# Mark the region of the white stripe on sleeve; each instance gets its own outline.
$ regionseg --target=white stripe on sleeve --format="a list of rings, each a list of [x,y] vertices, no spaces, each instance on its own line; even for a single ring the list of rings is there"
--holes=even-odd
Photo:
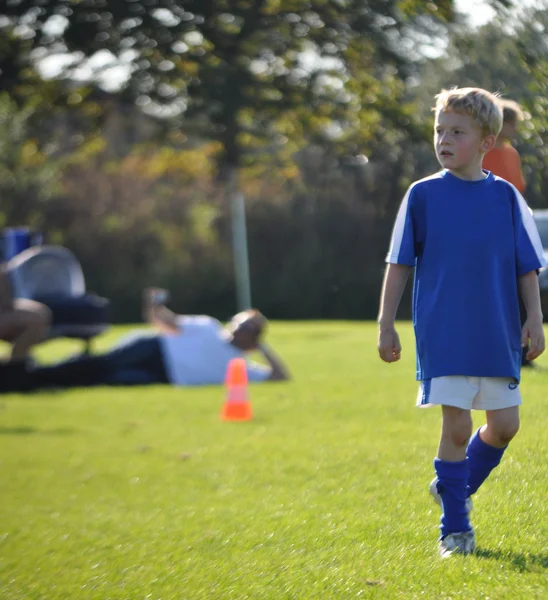
[[[397,263],[403,239],[404,232],[407,215],[409,198],[411,189],[408,189],[401,203],[393,229],[391,243],[387,257],[385,262],[392,263]]]
[[[523,224],[529,238],[537,256],[542,266],[548,265],[544,256],[543,247],[537,227],[534,220],[532,211],[524,198],[514,185],[510,184],[517,198]]]

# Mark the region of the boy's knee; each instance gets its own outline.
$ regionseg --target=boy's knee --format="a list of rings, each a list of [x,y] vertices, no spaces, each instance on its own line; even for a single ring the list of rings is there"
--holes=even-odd
[[[453,445],[458,448],[466,447],[471,436],[472,430],[472,420],[469,411],[458,409],[454,409],[444,411],[443,430],[443,436],[450,440]]]
[[[505,446],[508,445],[517,434],[519,430],[520,425],[519,420],[497,424],[494,428],[494,431],[492,431],[492,435],[497,439],[497,445]]]
[[[519,410],[515,407],[487,413],[487,424],[482,430],[482,439],[487,443],[499,447],[505,446],[515,437],[519,430],[520,424]]]
[[[455,447],[462,448],[466,447],[468,443],[471,436],[471,428],[464,428],[464,427],[460,429],[456,429],[451,432],[450,437],[451,441]]]

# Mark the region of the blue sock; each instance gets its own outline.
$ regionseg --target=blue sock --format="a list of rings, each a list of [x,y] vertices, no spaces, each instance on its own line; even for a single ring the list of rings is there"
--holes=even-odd
[[[467,496],[474,494],[487,478],[491,472],[500,462],[505,451],[508,446],[501,448],[496,448],[485,443],[480,436],[480,429],[478,429],[471,438],[467,448],[467,458],[469,474],[467,492]]]
[[[443,513],[441,518],[440,533],[441,531],[440,540],[451,533],[456,533],[468,531],[472,529],[469,519],[466,507],[466,492],[468,480],[468,464],[467,460],[456,462],[451,462],[442,460],[435,458],[434,465],[438,478],[437,489],[441,496],[442,500]]]

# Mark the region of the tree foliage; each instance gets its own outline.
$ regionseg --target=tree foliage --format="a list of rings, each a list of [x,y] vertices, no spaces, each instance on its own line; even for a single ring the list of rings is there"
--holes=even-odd
[[[59,182],[60,165],[55,159],[33,134],[31,125],[34,109],[30,106],[19,107],[7,93],[0,93],[0,225],[24,222],[32,226],[41,226],[41,215],[45,204],[55,192]]]
[[[343,132],[356,151],[356,140],[372,140],[384,115],[397,120],[400,116],[401,77],[417,55],[416,46],[428,42],[430,33],[440,34],[440,24],[453,18],[453,0],[432,0],[426,3],[415,0],[312,0],[185,0],[179,3],[172,0],[87,0],[68,2],[61,0],[21,0],[5,6],[6,26],[17,26],[33,52],[71,53],[78,61],[106,49],[119,59],[132,56],[132,69],[125,92],[144,107],[162,114],[179,115],[199,126],[202,133],[221,141],[221,163],[238,167],[245,156],[257,156],[264,144],[279,144],[311,132],[320,139],[332,139]],[[409,115],[403,115],[403,123],[409,123]]]

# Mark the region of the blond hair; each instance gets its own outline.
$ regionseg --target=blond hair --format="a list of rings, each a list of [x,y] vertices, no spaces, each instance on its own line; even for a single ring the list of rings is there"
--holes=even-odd
[[[435,114],[437,115],[441,112],[453,112],[471,117],[480,127],[485,135],[492,134],[496,136],[501,132],[503,121],[503,110],[499,96],[480,88],[454,88],[449,90],[443,89],[436,97]]]
[[[518,103],[512,100],[508,99],[500,99],[503,111],[503,123],[516,123],[524,120],[524,115]]]

